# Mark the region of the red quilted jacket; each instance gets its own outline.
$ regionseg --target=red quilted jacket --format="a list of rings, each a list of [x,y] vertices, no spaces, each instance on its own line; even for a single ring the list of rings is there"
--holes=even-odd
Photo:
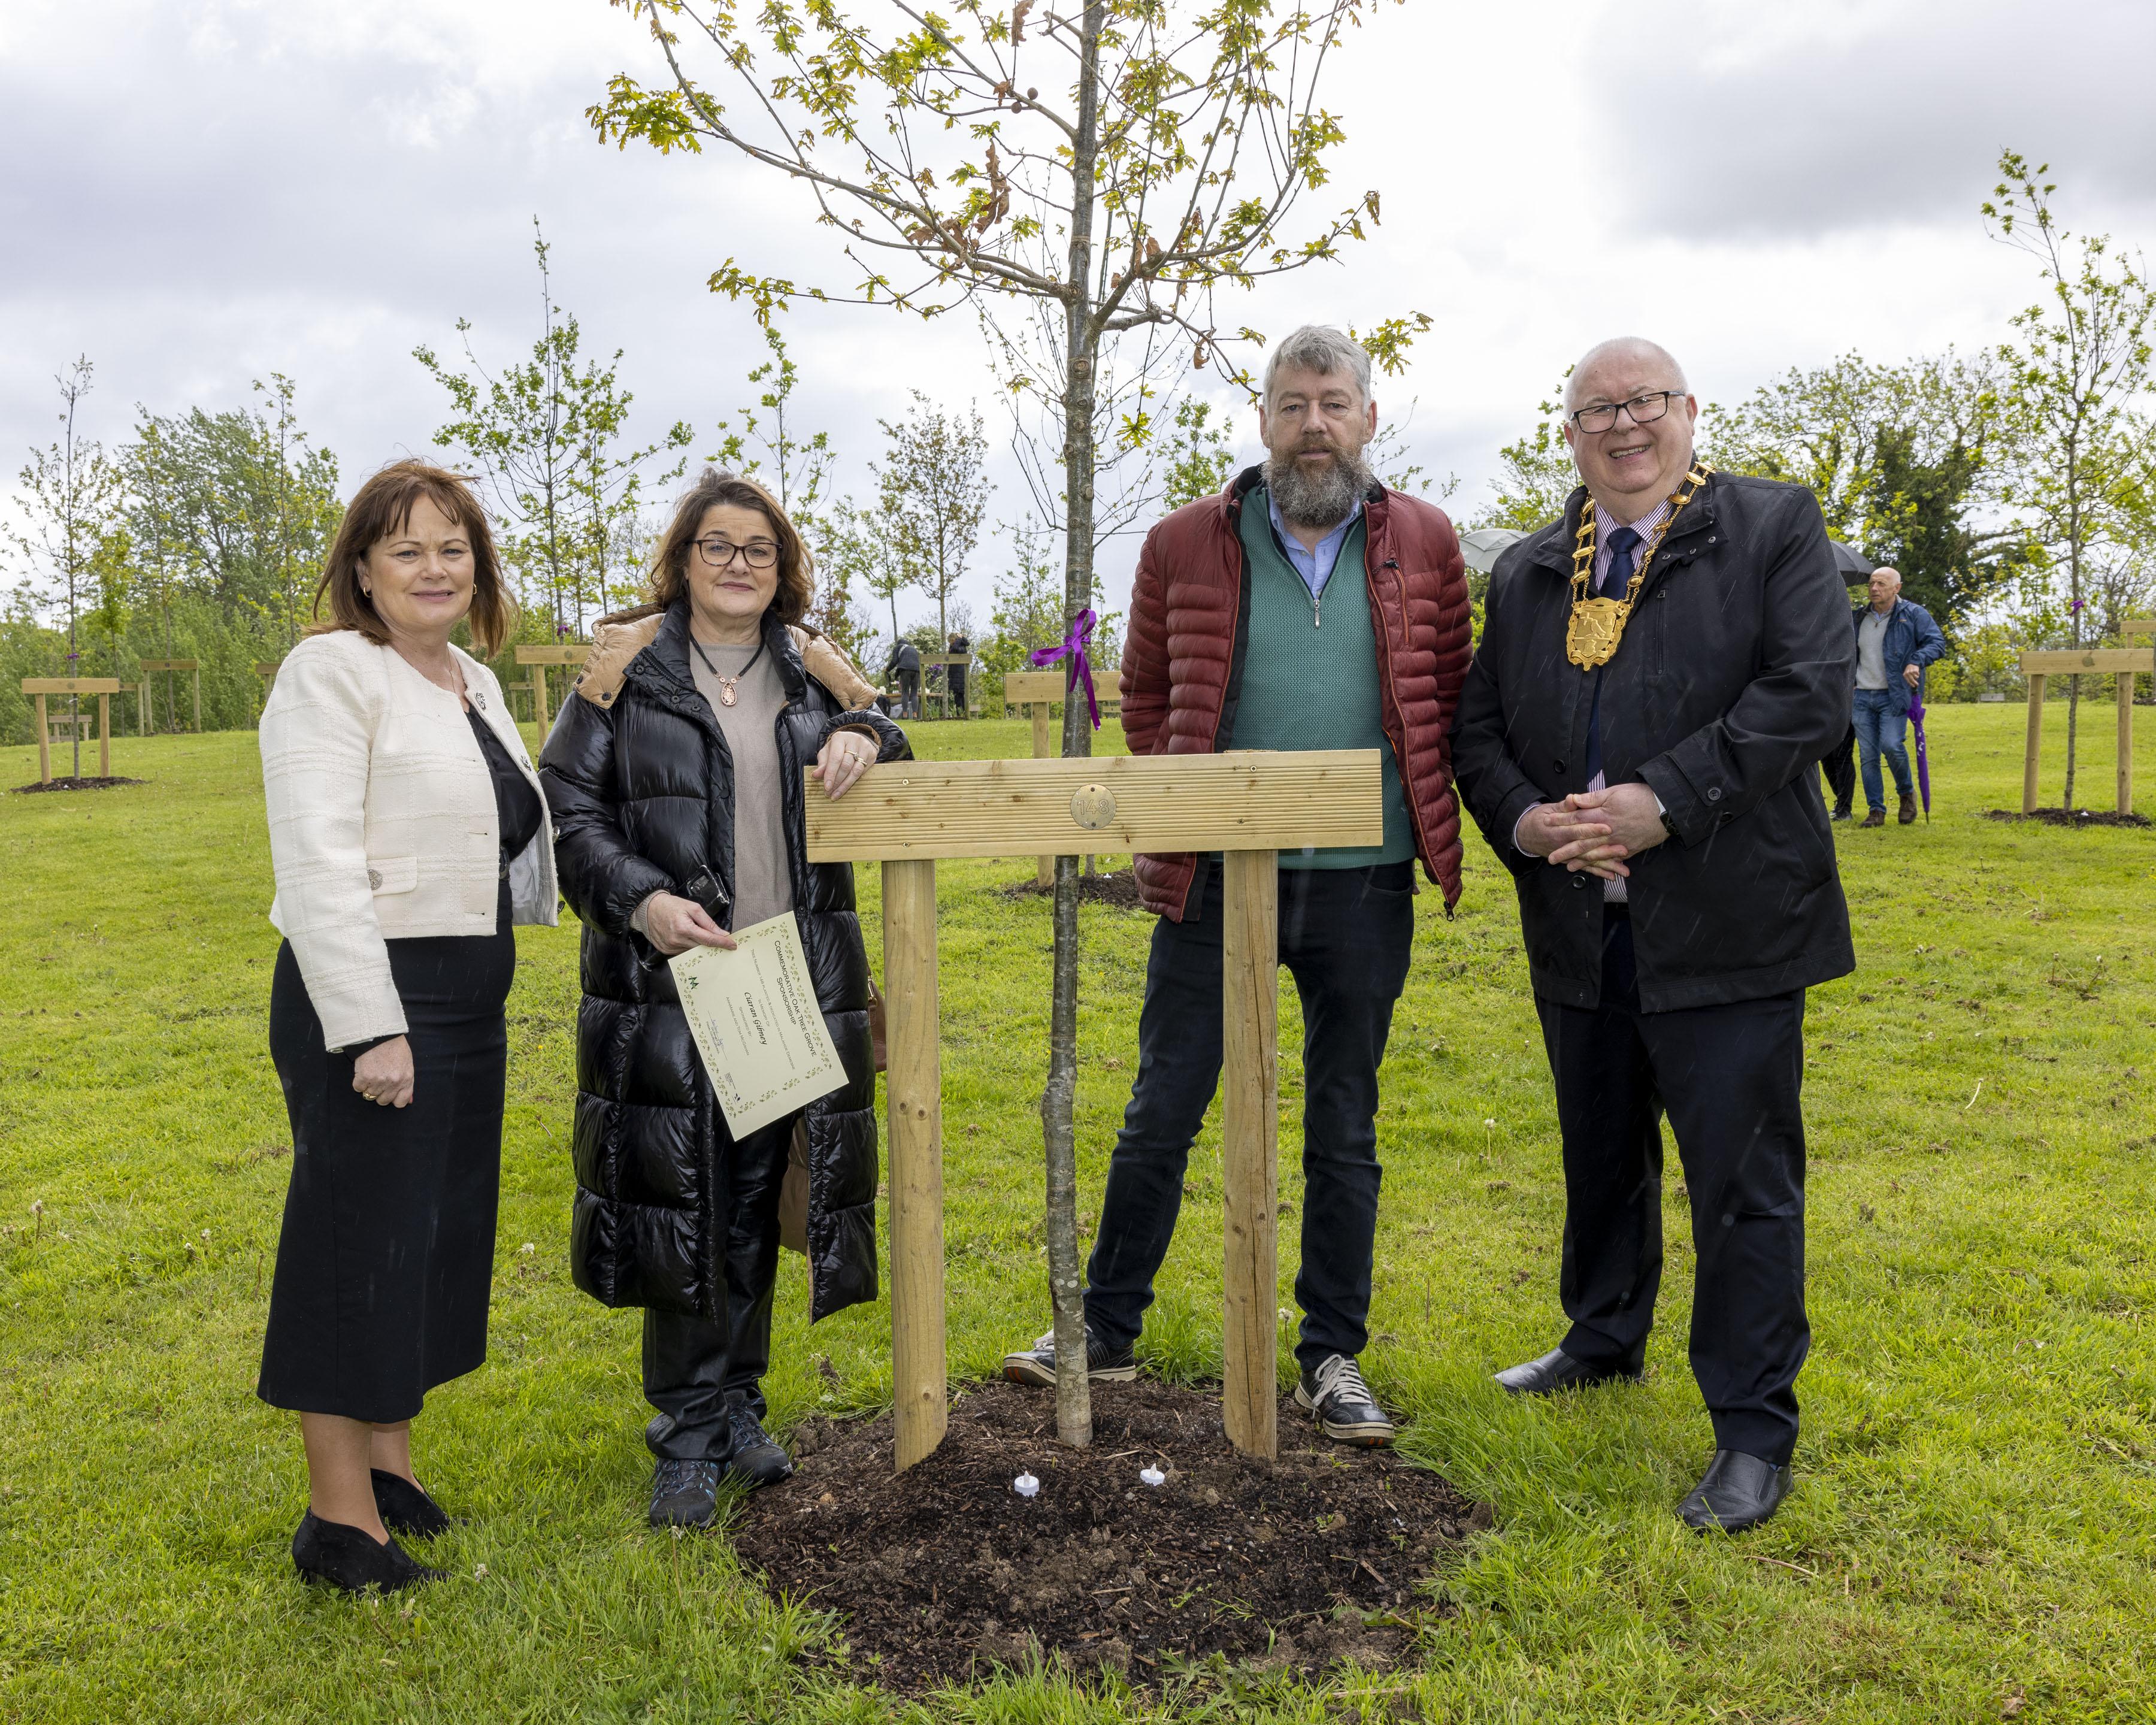
[[[1452,785],[1449,732],[1470,660],[1470,600],[1455,529],[1441,510],[1400,493],[1374,487],[1366,501],[1366,577],[1373,632],[1383,647],[1379,664],[1383,728],[1400,768],[1419,855],[1450,910],[1460,894],[1460,815]],[[1244,497],[1262,480],[1261,468],[1241,474],[1224,492],[1178,509],[1149,531],[1139,559],[1120,678],[1123,728],[1134,755],[1215,752],[1229,748],[1249,624],[1250,592],[1238,520]],[[1134,864],[1142,900],[1150,911],[1183,921],[1196,875],[1196,857],[1184,854],[1137,856]]]

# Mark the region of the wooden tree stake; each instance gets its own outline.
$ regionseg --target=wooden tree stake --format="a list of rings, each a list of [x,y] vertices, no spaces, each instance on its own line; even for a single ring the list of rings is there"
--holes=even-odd
[[[890,1125],[889,1200],[896,1466],[901,1471],[929,1455],[941,1442],[947,1426],[935,863],[886,860],[883,865],[885,985],[891,1006],[887,1035],[887,1111]]]
[[[2027,675],[2029,701],[2026,732],[2022,813],[2033,814],[2038,805],[2041,743],[2046,676],[2038,672]]]
[[[1277,860],[1274,851],[1229,851],[1224,855],[1223,1132],[1224,1343],[1224,1418],[1227,1435],[1240,1451],[1270,1459],[1277,1455]]]

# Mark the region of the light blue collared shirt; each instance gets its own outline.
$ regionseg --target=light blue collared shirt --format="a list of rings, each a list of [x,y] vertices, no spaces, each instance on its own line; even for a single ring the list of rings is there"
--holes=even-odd
[[[1346,537],[1363,514],[1363,502],[1358,496],[1350,514],[1312,551],[1289,531],[1269,486],[1268,506],[1272,526],[1280,545],[1314,598],[1321,598],[1332,572]]]

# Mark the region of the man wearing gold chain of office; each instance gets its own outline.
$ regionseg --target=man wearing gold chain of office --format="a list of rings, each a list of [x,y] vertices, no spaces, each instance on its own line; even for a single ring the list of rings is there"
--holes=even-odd
[[[1805,989],[1854,969],[1851,932],[1815,765],[1845,728],[1855,662],[1845,597],[1816,501],[1802,487],[1712,471],[1694,459],[1696,403],[1676,360],[1655,344],[1631,337],[1598,345],[1572,371],[1564,432],[1582,480],[1563,516],[1508,549],[1496,565],[1453,738],[1458,788],[1486,839],[1514,875],[1561,1128],[1568,1205],[1558,1293],[1571,1326],[1556,1349],[1497,1375],[1508,1391],[1533,1395],[1640,1378],[1661,1271],[1661,1117],[1668,1115],[1685,1170],[1697,1260],[1689,1357],[1714,1428],[1713,1458],[1677,1513],[1693,1527],[1736,1531],[1770,1517],[1790,1489],[1799,1414],[1794,1384],[1810,1344],[1804,1297],[1802,1030]]]

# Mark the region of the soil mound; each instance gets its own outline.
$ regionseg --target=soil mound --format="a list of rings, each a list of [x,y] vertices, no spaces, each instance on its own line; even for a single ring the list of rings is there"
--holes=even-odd
[[[2003,809],[1989,811],[1984,819],[2003,822],[2033,821],[2061,828],[2106,827],[2146,828],[2153,824],[2148,816],[2136,813],[2112,811],[2069,810],[2056,808],[2041,808],[2026,814]]]
[[[83,776],[80,777],[58,777],[49,782],[33,782],[14,788],[16,793],[26,793],[99,789],[143,783],[145,780],[121,776]]]
[[[1281,1405],[1281,1458],[1270,1465],[1241,1456],[1225,1440],[1215,1397],[1145,1380],[1094,1387],[1095,1444],[1078,1452],[1055,1442],[1053,1393],[993,1382],[971,1389],[952,1407],[948,1437],[932,1457],[894,1476],[891,1418],[849,1425],[814,1418],[797,1431],[797,1474],[746,1501],[732,1532],[740,1554],[774,1589],[840,1615],[850,1677],[913,1692],[1045,1661],[1081,1672],[1111,1671],[1142,1686],[1216,1654],[1262,1671],[1317,1674],[1339,1659],[1382,1668],[1402,1655],[1430,1602],[1416,1589],[1435,1553],[1492,1520],[1439,1476],[1388,1451],[1351,1450],[1323,1440],[1289,1399]],[[1030,1500],[1013,1489],[1022,1471],[1040,1482]],[[1166,1475],[1158,1487],[1140,1481],[1147,1467]]]
[[[1080,903],[1099,904],[1125,910],[1142,909],[1137,885],[1133,872],[1126,870],[1112,873],[1080,877]],[[1030,877],[998,889],[1009,899],[1053,898],[1053,883],[1045,886]]]

